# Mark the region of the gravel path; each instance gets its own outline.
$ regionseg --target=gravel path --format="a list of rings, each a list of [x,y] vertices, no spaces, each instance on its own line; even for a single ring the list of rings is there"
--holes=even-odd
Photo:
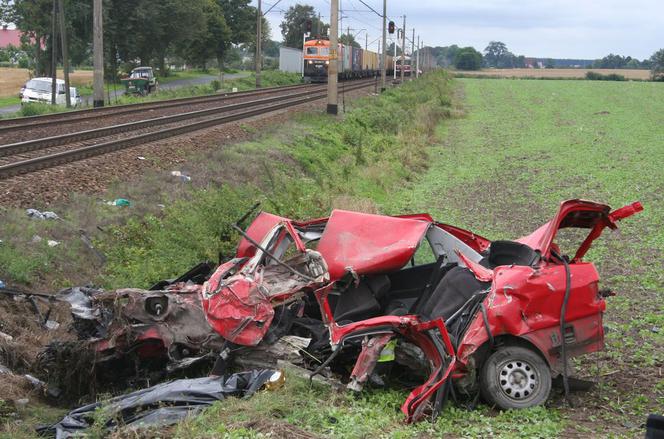
[[[194,153],[260,137],[264,127],[285,122],[295,113],[317,112],[324,111],[326,104],[324,99],[242,121],[218,126],[204,130],[103,155],[53,168],[17,177],[4,181],[0,181],[0,206],[34,207],[42,208],[59,201],[68,199],[72,193],[94,194],[103,192],[113,182],[119,180],[128,180],[139,177],[149,169],[174,170],[187,161],[188,157]],[[372,87],[347,93],[346,98],[351,99],[374,92]]]

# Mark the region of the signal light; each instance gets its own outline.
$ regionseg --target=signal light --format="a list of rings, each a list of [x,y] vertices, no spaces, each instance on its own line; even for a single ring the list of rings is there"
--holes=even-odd
[[[388,30],[389,34],[394,34],[395,30],[395,25],[394,21],[390,21],[388,25]]]
[[[311,19],[307,19],[305,22],[305,28],[306,32],[311,32],[312,30],[312,21]]]

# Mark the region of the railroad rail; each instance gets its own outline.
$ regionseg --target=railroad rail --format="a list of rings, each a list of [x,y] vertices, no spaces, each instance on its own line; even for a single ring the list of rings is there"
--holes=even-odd
[[[0,146],[0,157],[18,156],[19,160],[0,165],[0,180],[100,155],[134,146],[168,138],[218,125],[240,120],[317,100],[326,97],[326,91],[317,88],[313,90],[299,91],[284,95],[185,113],[118,125],[59,136]],[[72,148],[27,159],[19,155],[28,152],[40,151],[56,146],[66,145],[84,140],[98,139],[143,128],[156,127],[184,121],[189,123],[159,130]],[[346,91],[361,89],[376,84],[373,80],[346,85]],[[232,114],[218,115],[230,112]]]
[[[0,120],[0,134],[25,129],[39,128],[62,123],[75,123],[95,119],[135,113],[156,109],[164,109],[195,104],[202,104],[212,102],[220,102],[255,95],[271,94],[294,89],[309,89],[317,87],[310,84],[297,84],[295,85],[273,87],[237,92],[229,92],[210,95],[190,97],[140,103],[79,110],[18,118]]]

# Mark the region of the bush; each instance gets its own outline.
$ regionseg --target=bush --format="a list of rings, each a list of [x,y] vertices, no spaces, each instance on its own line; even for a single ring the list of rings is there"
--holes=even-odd
[[[616,81],[626,81],[625,76],[613,73],[605,75],[597,72],[588,71],[585,76],[587,80],[593,80]]]
[[[35,116],[50,113],[54,113],[62,110],[62,106],[54,106],[49,104],[39,103],[29,103],[21,106],[20,115],[24,117]]]
[[[222,86],[220,81],[215,79],[216,80],[214,80],[210,82],[210,87],[215,91],[216,91],[220,90]]]
[[[480,70],[482,65],[482,55],[478,51],[471,47],[465,47],[458,51],[455,57],[455,67],[460,70]]]

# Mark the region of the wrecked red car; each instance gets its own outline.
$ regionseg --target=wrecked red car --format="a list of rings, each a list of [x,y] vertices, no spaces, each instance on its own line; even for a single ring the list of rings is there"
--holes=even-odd
[[[553,376],[567,377],[567,358],[602,349],[604,334],[602,320],[607,292],[599,290],[599,276],[593,264],[582,259],[606,226],[614,230],[618,221],[643,210],[638,202],[613,211],[607,205],[581,200],[563,201],[555,217],[532,233],[514,241],[492,241],[460,228],[436,222],[427,214],[386,216],[334,210],[329,218],[300,222],[263,212],[258,215],[243,234],[234,259],[219,266],[200,289],[204,313],[211,327],[227,341],[217,362],[227,361],[239,349],[273,342],[288,333],[312,338],[305,355],[317,373],[329,366],[347,372],[349,389],[361,390],[367,382],[380,383],[387,374],[414,387],[401,409],[410,423],[428,414],[436,415],[449,394],[475,396],[479,391],[487,402],[502,409],[531,407],[547,401]],[[584,231],[574,253],[561,251],[560,232],[568,230]],[[420,384],[412,383],[420,375]]]

